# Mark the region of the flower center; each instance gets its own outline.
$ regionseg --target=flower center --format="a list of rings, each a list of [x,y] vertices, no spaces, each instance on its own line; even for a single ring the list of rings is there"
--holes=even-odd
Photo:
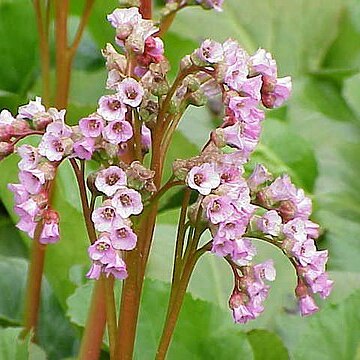
[[[122,238],[126,238],[128,234],[128,230],[127,232],[126,228],[121,228],[117,230],[116,233],[118,237]]]
[[[116,122],[112,127],[113,131],[118,134],[122,132],[123,128],[123,126],[121,122]]]
[[[198,186],[200,186],[202,183],[204,179],[204,178],[203,174],[199,173],[198,173],[194,175],[194,183]]]
[[[97,120],[93,119],[94,120],[90,120],[88,125],[89,127],[89,129],[94,130],[98,129],[100,125]]]
[[[212,208],[211,206],[211,211],[214,212],[219,212],[221,209],[221,205],[219,201],[215,200],[213,203]]]
[[[131,197],[130,199],[129,195],[125,194],[121,194],[120,197],[120,201],[123,206],[130,206],[131,204]]]
[[[121,102],[118,100],[111,100],[110,102],[109,100],[108,106],[112,111],[116,111],[121,108]]]
[[[64,152],[64,148],[61,142],[62,141],[56,140],[53,142],[53,146],[57,153],[58,152],[60,153]]]
[[[109,207],[105,208],[102,212],[102,217],[107,220],[111,220],[114,216],[115,214],[114,209],[113,209]]]
[[[130,88],[126,90],[126,96],[131,100],[132,100],[136,99],[137,95],[137,93],[135,89],[134,88]]]
[[[105,243],[106,242],[102,242],[98,244],[97,243],[96,249],[101,252],[108,250],[110,248],[109,244]]]
[[[115,173],[113,173],[111,174],[106,177],[106,184],[110,186],[112,186],[116,184],[119,179],[119,175]]]

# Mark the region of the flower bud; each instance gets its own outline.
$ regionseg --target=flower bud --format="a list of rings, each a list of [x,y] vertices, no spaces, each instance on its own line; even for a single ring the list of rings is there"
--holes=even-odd
[[[187,55],[181,59],[180,66],[180,70],[182,71],[188,69],[193,65],[190,55]]]
[[[186,77],[183,83],[187,88],[189,92],[195,92],[200,89],[201,84],[198,78],[192,75],[190,75]]]
[[[13,153],[14,151],[14,145],[10,143],[6,142],[0,142],[0,160],[4,159],[7,156]]]
[[[28,131],[30,128],[29,124],[26,120],[16,119],[12,122],[11,126],[12,125],[14,132],[14,133],[19,134],[21,134]]]
[[[191,94],[188,99],[189,103],[194,106],[201,107],[199,106],[204,106],[207,102],[207,98],[202,90],[201,89]]]

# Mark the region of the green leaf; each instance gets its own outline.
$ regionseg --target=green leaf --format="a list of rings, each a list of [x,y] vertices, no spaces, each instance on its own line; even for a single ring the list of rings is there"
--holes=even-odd
[[[359,73],[347,79],[344,83],[343,95],[346,101],[349,106],[357,115],[360,120],[360,75]]]
[[[37,42],[37,33],[34,12],[31,2],[26,0],[17,0],[10,2],[0,2],[0,61],[1,65],[0,72],[0,89],[13,93],[24,94],[31,84],[33,80],[37,66],[38,51]],[[19,24],[26,24],[26,26],[19,26]]]
[[[245,333],[241,332],[241,327],[232,323],[230,311],[225,311],[212,304],[205,301],[194,299],[190,294],[186,294],[185,299],[167,358],[171,360],[184,359],[184,357],[191,359],[202,359],[206,357],[220,359],[227,359],[231,357],[245,359],[253,359],[252,349]],[[153,359],[160,337],[165,316],[169,292],[169,284],[158,281],[145,280],[136,343],[135,360]],[[90,298],[93,285],[92,281],[80,286],[68,300],[68,315],[74,323],[84,327],[89,304],[85,300]]]
[[[3,360],[46,360],[46,354],[40,347],[33,343],[30,343],[29,338],[24,340],[20,340],[19,336],[22,330],[21,328],[0,328],[0,358]]]
[[[360,342],[360,314],[358,310],[360,299],[360,291],[358,290],[343,301],[337,304],[328,304],[323,310],[309,318],[308,317],[299,330],[299,321],[287,321],[282,324],[286,326],[282,329],[285,339],[290,333],[294,337],[294,341],[290,341],[291,351],[295,360],[308,359],[317,359],[321,360],[336,359],[354,359],[357,354]]]
[[[358,190],[360,186],[360,167],[357,154],[360,150],[360,129],[351,117],[346,118],[341,108],[335,107],[328,103],[332,114],[331,118],[320,105],[326,95],[316,84],[313,79],[306,78],[295,82],[293,97],[288,106],[288,118],[291,128],[314,145],[318,166],[319,175],[316,182],[315,193],[317,208],[315,217],[325,230],[324,243],[320,242],[320,247],[329,247],[330,255],[330,267],[335,270],[354,271],[360,271],[358,259],[360,255],[358,236],[360,229],[360,213],[358,205],[360,198]],[[340,89],[337,96],[341,97]]]
[[[237,39],[250,51],[254,51],[260,46],[273,53],[279,65],[281,74],[288,74],[295,75],[320,68],[327,51],[337,36],[340,24],[339,17],[343,8],[343,0],[337,0],[326,3],[322,0],[306,0],[299,2],[276,0],[266,2],[259,0],[243,0],[240,5],[238,0],[229,0],[224,3],[224,12],[219,13],[191,8],[179,13],[172,30],[184,37],[199,41],[209,37],[219,40],[223,40],[229,37]]]
[[[287,350],[283,344],[280,338],[275,334],[265,330],[252,330],[247,334],[248,338],[253,350],[254,354],[254,360],[285,360],[289,359],[289,355]]]
[[[264,163],[275,176],[284,172],[288,173],[292,178],[296,185],[302,187],[308,192],[312,192],[317,175],[317,164],[313,149],[309,142],[291,130],[288,124],[274,119],[269,119],[264,122],[262,135],[260,144],[251,159],[251,164],[260,163]]]
[[[64,356],[72,355],[74,343],[74,333],[50,287],[45,278],[43,280],[40,312],[39,329],[37,336],[40,344],[53,359],[58,359]],[[0,286],[3,295],[0,298],[0,319],[3,324],[21,325],[23,318],[23,311],[25,300],[28,264],[25,259],[6,257],[0,256],[0,273],[3,274],[0,278]]]

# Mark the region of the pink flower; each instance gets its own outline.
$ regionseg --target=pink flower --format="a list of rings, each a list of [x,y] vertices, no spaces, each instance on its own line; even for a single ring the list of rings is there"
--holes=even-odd
[[[102,192],[108,196],[114,195],[116,191],[126,185],[127,181],[126,175],[124,171],[120,168],[116,166],[111,166],[108,168],[100,171],[97,175],[95,181],[95,185],[98,190]]]
[[[72,129],[68,126],[62,121],[57,121],[48,125],[46,129],[46,134],[50,134],[57,137],[66,138],[71,136],[72,134]]]
[[[124,120],[127,109],[119,95],[115,94],[116,95],[111,95],[103,96],[99,99],[97,113],[101,116],[108,121],[120,120]]]
[[[228,219],[234,212],[234,208],[231,203],[231,199],[226,196],[210,196],[203,201],[206,205],[206,214],[211,223],[216,224],[220,223]]]
[[[144,93],[143,87],[141,86],[139,82],[132,78],[126,78],[119,84],[118,89],[118,94],[124,104],[128,105],[132,107],[138,107],[140,104],[142,100]]]
[[[28,234],[29,237],[32,238],[34,237],[34,234],[37,224],[35,221],[33,221],[31,217],[25,216],[26,217],[22,217],[18,223],[16,225],[17,228],[22,231]]]
[[[125,225],[123,226],[114,228],[111,233],[110,236],[111,242],[114,249],[119,250],[131,250],[135,248],[137,240],[137,235],[133,232],[131,228]]]
[[[268,234],[274,236],[278,236],[280,233],[282,229],[282,219],[279,215],[276,210],[270,210],[265,213],[262,217],[257,220],[257,226],[259,230],[266,234]]]
[[[79,127],[82,134],[86,137],[95,138],[101,135],[102,131],[104,127],[104,122],[102,118],[98,116],[91,116],[93,117],[83,118],[79,121]]]
[[[245,233],[248,223],[248,219],[247,217],[239,216],[239,213],[235,213],[229,218],[219,224],[218,233],[219,235],[224,237],[228,239],[232,239],[239,238]]]
[[[233,251],[231,255],[232,259],[237,263],[242,266],[249,264],[249,263],[256,254],[256,249],[252,243],[250,239],[246,238],[235,239]]]
[[[260,75],[246,79],[243,83],[241,87],[241,92],[245,94],[258,102],[261,100],[261,90],[263,82],[261,77],[263,76]]]
[[[121,77],[119,71],[116,69],[111,69],[108,73],[108,75],[106,83],[106,87],[107,89],[116,90],[118,86],[121,81]]]
[[[114,196],[112,200],[112,204],[116,210],[117,214],[118,214],[123,218],[127,218],[132,215],[137,215],[141,213],[143,209],[143,205],[141,199],[141,195],[135,190],[126,188],[122,188],[117,191]]]
[[[93,262],[91,267],[90,269],[86,275],[86,277],[90,279],[94,279],[98,280],[100,277],[102,270],[102,264],[94,262]]]
[[[73,148],[73,141],[69,138],[66,139],[50,133],[46,133],[43,137],[38,149],[40,154],[46,158],[51,161],[58,161],[62,160],[65,156],[70,154]]]
[[[138,8],[134,7],[126,9],[115,9],[114,12],[107,16],[108,20],[114,28],[118,29],[124,33],[124,34],[121,38],[126,38],[131,32],[133,27],[141,20],[141,16]],[[125,33],[129,34],[125,37]]]
[[[116,260],[110,263],[105,267],[104,272],[108,278],[109,275],[113,275],[116,278],[121,280],[126,278],[128,275],[125,262],[122,260],[118,254],[116,254],[115,259]]]
[[[105,231],[110,232],[114,224],[116,219],[116,215],[115,208],[112,206],[110,201],[105,201],[102,206],[95,210],[92,214],[92,221],[94,222],[95,228],[99,231]]]
[[[28,192],[23,184],[8,184],[8,189],[13,192],[16,205],[24,202],[29,199],[30,194]]]
[[[25,105],[19,107],[18,113],[18,117],[24,119],[22,118],[30,119],[30,120],[39,113],[43,113],[47,110],[45,108],[41,103],[41,99],[40,97],[36,97],[35,101],[30,101],[29,104]]]
[[[12,125],[15,120],[15,119],[12,115],[7,109],[3,109],[0,113],[0,125]]]
[[[103,264],[110,264],[114,262],[115,261],[116,253],[114,249],[112,248],[110,238],[106,235],[101,235],[98,240],[88,248],[88,253],[90,258],[95,261],[98,261]]]
[[[40,159],[37,148],[34,147],[30,145],[23,145],[17,148],[17,152],[21,158],[21,160],[18,164],[19,169],[22,170],[28,170],[35,169],[38,164]]]
[[[237,122],[236,124],[227,127],[223,129],[219,129],[226,143],[230,146],[235,147],[240,150],[242,155],[246,158],[253,152],[258,143],[258,141],[260,136],[261,128],[260,124],[256,123],[252,123],[250,124]]]
[[[301,219],[300,218],[296,218],[287,222],[284,226],[283,233],[290,239],[300,243],[305,241],[307,239],[307,235],[305,226],[305,222]]]
[[[255,122],[253,121],[258,121],[257,115],[252,110],[257,107],[258,101],[250,97],[231,96],[229,102],[229,109],[231,109],[234,113],[237,120],[242,120],[248,123]],[[253,115],[256,115],[254,119]]]
[[[306,295],[306,296],[300,298],[299,301],[300,312],[302,316],[306,316],[311,315],[319,310],[319,309],[314,300],[310,295]]]
[[[224,235],[224,234],[217,233],[215,237],[213,239],[212,249],[212,253],[216,254],[217,256],[224,257],[232,253],[233,249],[233,241],[225,236]]]
[[[59,216],[57,212],[52,210],[48,210],[44,212],[43,217],[43,227],[39,240],[39,242],[43,244],[54,243],[58,241],[60,237],[59,234]]]
[[[32,219],[34,219],[37,214],[38,214],[40,210],[38,205],[36,201],[34,201],[31,197],[24,202],[20,204],[17,204],[14,208],[15,213],[21,217],[21,218],[28,217]]]
[[[116,120],[111,122],[104,128],[103,133],[104,138],[109,142],[116,145],[120,143],[125,142],[132,138],[133,134],[133,130],[131,124],[126,121]]]
[[[90,160],[95,150],[95,139],[93,138],[82,138],[84,139],[78,141],[74,143],[73,148],[74,153],[77,158],[86,160]]]
[[[39,193],[45,183],[45,175],[41,170],[35,169],[31,169],[33,170],[23,170],[19,172],[19,179],[21,183],[30,194],[35,194]]]
[[[259,74],[264,75],[275,78],[277,77],[277,70],[276,61],[272,59],[272,57],[270,53],[265,50],[260,48],[257,51],[254,55],[249,58],[250,71],[251,75],[257,75]]]
[[[221,44],[215,41],[208,39],[206,39],[201,45],[199,49],[196,52],[196,53],[200,60],[206,63],[214,64],[218,63],[223,60],[224,56],[224,52]]]
[[[248,185],[251,190],[256,191],[260,185],[262,185],[267,181],[271,180],[272,176],[270,172],[262,165],[261,164],[257,164],[254,169],[247,181]]]
[[[220,176],[215,170],[213,164],[205,163],[200,166],[194,166],[188,173],[186,181],[189,187],[196,190],[203,195],[209,195],[212,189],[217,188],[220,184]]]
[[[268,260],[260,264],[255,265],[254,268],[254,273],[258,281],[263,281],[261,280],[265,279],[269,281],[274,281],[276,277],[276,269],[275,271],[273,260]]]
[[[294,242],[291,252],[298,260],[301,265],[304,266],[311,263],[312,261],[312,257],[315,255],[316,251],[316,247],[313,239],[308,239],[302,242]]]

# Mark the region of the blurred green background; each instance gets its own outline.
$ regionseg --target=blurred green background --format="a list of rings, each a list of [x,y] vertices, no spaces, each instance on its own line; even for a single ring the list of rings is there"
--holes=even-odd
[[[230,37],[236,39],[251,53],[260,46],[272,52],[277,61],[280,75],[292,75],[294,92],[286,106],[268,113],[260,145],[252,162],[263,162],[275,173],[289,172],[297,186],[303,187],[314,200],[314,219],[322,225],[323,233],[318,243],[319,248],[328,248],[330,253],[329,272],[336,285],[329,300],[321,304],[321,311],[310,318],[299,318],[293,293],[296,281],[292,268],[276,250],[258,243],[259,259],[275,258],[278,275],[262,317],[246,326],[234,325],[226,302],[232,289],[231,273],[219,258],[209,255],[202,258],[194,274],[169,354],[169,359],[280,359],[343,360],[360,359],[360,78],[360,0],[225,0],[223,14],[192,8],[180,13],[165,39],[166,53],[172,65],[171,75],[175,75],[180,58],[194,49],[202,39],[210,37],[220,41]],[[0,163],[0,324],[0,359],[69,359],[76,355],[85,320],[92,283],[85,280],[84,274],[89,264],[87,257],[87,243],[76,186],[70,168],[62,164],[53,205],[60,212],[62,237],[59,244],[48,246],[39,335],[39,346],[13,343],[21,327],[29,241],[14,229],[13,199],[6,187],[7,183],[17,181],[16,156]],[[41,92],[37,32],[31,0],[0,0],[0,108],[7,108],[16,113],[16,108]],[[160,213],[142,304],[135,359],[153,359],[165,310],[172,258],[177,217],[175,193],[162,207],[171,209]],[[82,117],[95,110],[98,97],[103,94],[106,74],[100,50],[106,43],[113,40],[113,30],[104,19],[118,4],[115,0],[97,0],[74,64],[67,121],[73,125]],[[188,111],[175,137],[168,164],[175,158],[196,155],[214,125],[213,115],[205,108]],[[70,36],[74,35],[83,6],[83,0],[71,0]],[[106,338],[102,358],[107,359]]]

